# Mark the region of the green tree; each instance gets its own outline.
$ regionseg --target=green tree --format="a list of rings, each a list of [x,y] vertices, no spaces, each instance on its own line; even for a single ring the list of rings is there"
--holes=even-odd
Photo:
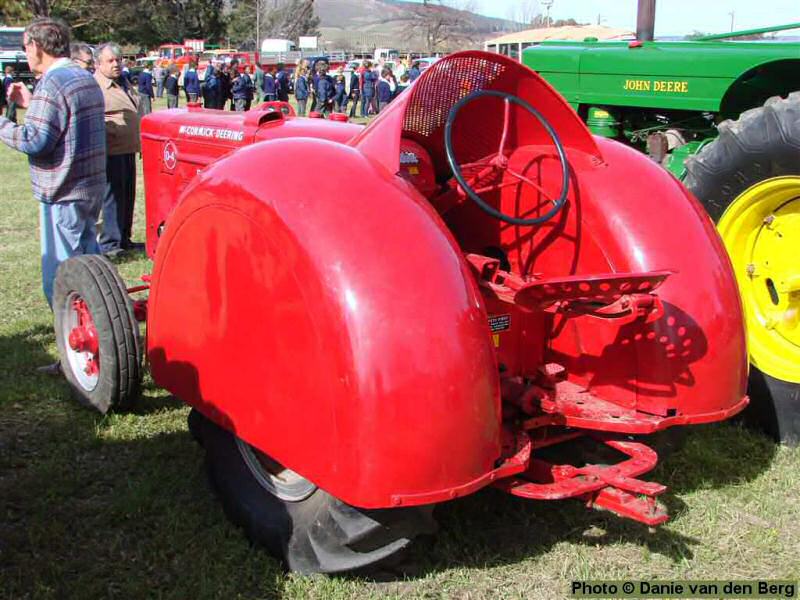
[[[72,28],[74,37],[90,43],[112,40],[122,44],[131,44],[143,47],[153,47],[166,42],[181,42],[187,38],[207,39],[217,41],[225,34],[227,23],[224,13],[225,0],[25,0],[5,0],[2,4],[3,21],[23,24],[35,16],[52,16],[64,19]]]
[[[12,26],[23,25],[29,21],[32,15],[28,3],[24,0],[3,0],[0,4],[0,23],[7,26]]]

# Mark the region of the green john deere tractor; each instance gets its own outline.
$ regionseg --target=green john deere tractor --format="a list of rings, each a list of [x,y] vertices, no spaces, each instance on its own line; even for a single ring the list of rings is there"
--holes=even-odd
[[[640,0],[639,33],[635,41],[546,42],[523,51],[523,63],[540,73],[563,94],[595,134],[621,140],[647,153],[671,172],[695,194],[716,224],[736,270],[746,311],[751,362],[749,418],[782,442],[800,443],[800,43],[723,41],[758,34],[800,28],[800,23],[678,42],[653,42],[654,0]],[[652,7],[649,24],[642,24],[642,4]]]

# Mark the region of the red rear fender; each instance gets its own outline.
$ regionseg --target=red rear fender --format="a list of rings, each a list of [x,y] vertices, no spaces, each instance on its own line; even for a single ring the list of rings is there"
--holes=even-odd
[[[583,317],[564,324],[550,343],[551,360],[564,364],[575,380],[599,395],[618,404],[661,416],[681,416],[702,421],[702,415],[733,409],[745,395],[747,372],[747,352],[741,304],[731,264],[711,220],[685,188],[668,172],[642,154],[615,142],[598,139],[605,164],[579,170],[576,179],[577,194],[562,224],[544,227],[533,238],[534,245],[549,234],[554,240],[543,254],[530,253],[530,270],[546,273],[643,272],[666,270],[675,271],[657,291],[665,310],[663,317],[651,323],[637,322],[624,325]],[[524,246],[520,239],[508,239],[512,249]]]
[[[255,144],[209,167],[187,190],[167,225],[156,254],[148,317],[148,353],[155,381],[277,460],[347,502],[364,507],[389,507],[391,494],[421,494],[465,484],[491,470],[500,453],[499,383],[482,301],[456,244],[428,204],[411,188],[354,149],[322,140],[294,139]]]

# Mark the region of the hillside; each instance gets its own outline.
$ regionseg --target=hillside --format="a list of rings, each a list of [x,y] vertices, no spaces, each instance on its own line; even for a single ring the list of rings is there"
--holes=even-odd
[[[419,8],[419,4],[397,0],[315,0],[316,11],[321,20],[320,30],[324,40],[331,47],[343,47],[371,49],[377,47],[394,47],[402,49],[426,51],[424,28],[419,22],[414,11]],[[514,30],[517,24],[505,20],[488,17],[465,11],[442,9],[449,24],[448,40],[442,42],[442,46],[451,50],[470,47],[480,47],[483,40],[503,31]]]

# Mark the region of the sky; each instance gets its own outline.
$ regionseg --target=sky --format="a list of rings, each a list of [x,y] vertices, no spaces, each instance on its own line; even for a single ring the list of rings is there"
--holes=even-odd
[[[731,12],[734,13],[734,27],[738,30],[796,22],[800,22],[800,0],[657,0],[656,36],[681,35],[695,31],[711,33],[731,31]],[[637,5],[637,0],[552,0],[551,18],[556,19],[574,18],[581,22],[597,23],[599,15],[604,25],[635,30]],[[479,13],[507,19],[522,4],[534,2],[538,0],[468,0],[475,4]],[[542,2],[538,1],[540,11]]]

